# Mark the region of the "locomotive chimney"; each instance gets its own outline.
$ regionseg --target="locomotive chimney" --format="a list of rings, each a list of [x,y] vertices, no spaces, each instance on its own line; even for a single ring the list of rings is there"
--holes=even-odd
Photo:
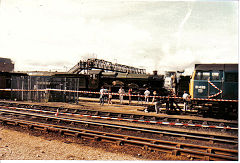
[[[158,73],[158,71],[156,70],[155,71],[154,69],[153,74],[155,77]]]

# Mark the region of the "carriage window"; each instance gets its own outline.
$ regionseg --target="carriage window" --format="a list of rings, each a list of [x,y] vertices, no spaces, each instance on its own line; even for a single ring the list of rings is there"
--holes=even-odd
[[[238,73],[225,73],[225,81],[228,82],[238,82]]]
[[[198,71],[200,72],[196,72],[195,76],[195,80],[208,80],[210,76],[210,72],[204,72]]]
[[[210,76],[210,72],[203,72],[202,77],[201,81],[202,80],[208,80],[208,79]]]
[[[212,72],[212,80],[220,80],[220,77],[219,72]]]
[[[196,80],[200,80],[201,78],[201,72],[196,72],[195,79]]]

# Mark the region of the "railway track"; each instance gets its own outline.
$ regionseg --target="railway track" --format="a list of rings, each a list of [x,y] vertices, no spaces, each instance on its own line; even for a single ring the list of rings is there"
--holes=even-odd
[[[238,160],[238,151],[229,149],[220,148],[205,146],[176,142],[160,140],[134,136],[104,132],[86,129],[82,129],[74,127],[70,127],[65,125],[61,125],[51,124],[46,121],[44,122],[40,122],[20,119],[12,117],[4,117],[2,114],[0,117],[0,121],[5,124],[25,127],[29,129],[37,129],[42,130],[46,132],[57,132],[62,135],[74,136],[74,137],[83,139],[84,138],[92,139],[96,141],[108,141],[116,143],[119,145],[132,145],[136,146],[141,147],[148,150],[155,150],[163,152],[171,153],[175,155],[187,155],[187,156],[191,155],[192,158],[198,158],[204,160]]]
[[[2,109],[0,109],[0,114],[8,114],[24,116],[33,117],[37,117],[38,119],[42,119],[55,120],[59,122],[64,122],[69,124],[73,123],[77,124],[76,123],[89,126],[91,125],[94,126],[103,127],[107,127],[113,129],[129,130],[130,131],[141,132],[153,134],[157,134],[159,136],[168,136],[179,137],[183,139],[188,139],[201,140],[206,141],[212,144],[216,142],[221,143],[237,145],[238,143],[238,137],[234,136],[223,136],[219,135],[209,134],[194,132],[180,131],[176,130],[158,129],[146,127],[137,127],[126,125],[111,124],[107,123],[90,121],[75,119],[71,119],[68,117],[56,117],[55,118],[54,113],[50,113],[51,116],[49,116],[49,112],[48,111],[44,111],[45,115],[44,115],[33,113],[18,111]]]
[[[228,149],[205,146],[201,146],[192,144],[188,144],[179,142],[175,142],[163,140],[132,136],[133,135],[126,135],[113,133],[109,133],[98,131],[86,129],[82,129],[75,127],[70,126],[63,123],[60,125],[60,122],[69,122],[66,124],[72,124],[83,123],[88,126],[91,125],[95,125],[114,128],[132,130],[144,132],[148,132],[153,133],[170,135],[175,133],[164,133],[160,131],[143,128],[130,127],[117,125],[105,124],[99,124],[96,122],[90,122],[65,118],[55,117],[47,115],[42,115],[34,113],[27,113],[16,111],[9,110],[5,110],[1,109],[0,115],[0,121],[3,123],[17,125],[22,125],[29,128],[39,128],[45,131],[57,131],[62,134],[70,135],[78,137],[86,136],[97,141],[102,140],[108,140],[113,141],[119,144],[119,145],[128,144],[136,145],[148,149],[158,150],[164,152],[171,153],[177,155],[190,155],[194,158],[198,158],[206,160],[237,160],[237,150],[232,150]],[[55,120],[59,124],[52,124],[48,122]],[[185,136],[191,137],[185,133]],[[23,118],[21,119],[15,117],[17,117]],[[220,142],[224,142],[221,139]],[[235,145],[237,142],[235,140]],[[32,120],[29,119],[34,119],[34,121]],[[217,139],[214,140],[218,141]]]
[[[83,108],[79,109],[67,108],[38,105],[23,104],[4,102],[0,102],[0,106],[5,107],[3,106],[12,107],[24,108],[35,109],[45,111],[59,112],[59,114],[73,114],[76,116],[82,116],[101,119],[128,121],[140,123],[157,124],[162,125],[181,126],[199,128],[208,128],[216,130],[231,130],[234,132],[238,132],[238,123],[235,121],[208,120],[198,119],[190,118],[192,119],[178,117],[176,118],[168,116],[149,116],[137,114],[132,114],[120,113],[112,112],[96,111]]]

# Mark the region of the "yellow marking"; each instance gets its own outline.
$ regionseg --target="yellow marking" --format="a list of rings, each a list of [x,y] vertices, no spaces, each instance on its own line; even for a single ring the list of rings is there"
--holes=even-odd
[[[194,70],[194,71],[191,78],[189,85],[189,92],[191,96],[191,98],[195,98],[193,97],[194,87],[194,80],[196,72],[196,70]]]

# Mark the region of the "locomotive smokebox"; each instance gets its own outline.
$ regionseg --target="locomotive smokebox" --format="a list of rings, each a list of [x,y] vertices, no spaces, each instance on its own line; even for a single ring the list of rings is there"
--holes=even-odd
[[[158,75],[158,71],[156,70],[154,70],[153,73],[154,76]]]

